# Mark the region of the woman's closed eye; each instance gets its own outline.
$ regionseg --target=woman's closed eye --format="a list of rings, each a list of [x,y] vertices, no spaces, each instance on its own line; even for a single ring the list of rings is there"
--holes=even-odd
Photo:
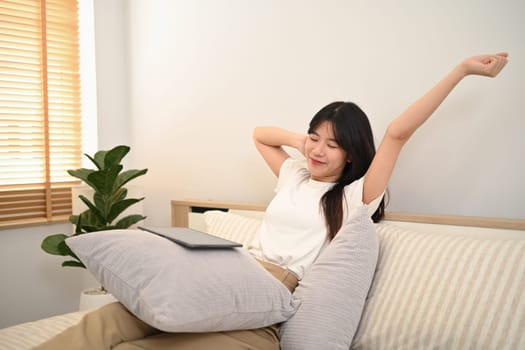
[[[309,137],[311,141],[315,142],[319,141],[319,136],[314,134],[309,134]]]

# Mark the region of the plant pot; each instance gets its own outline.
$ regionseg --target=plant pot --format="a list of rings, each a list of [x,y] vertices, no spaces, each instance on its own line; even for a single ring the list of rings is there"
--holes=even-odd
[[[109,303],[115,302],[117,301],[113,295],[105,290],[100,288],[91,288],[85,290],[81,292],[79,307],[79,311],[81,311],[100,307]]]

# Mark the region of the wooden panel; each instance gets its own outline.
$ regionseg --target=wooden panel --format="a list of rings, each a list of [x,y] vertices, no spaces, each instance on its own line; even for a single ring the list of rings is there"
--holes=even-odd
[[[188,219],[188,215],[190,210],[190,206],[186,202],[182,201],[171,201],[171,225],[179,227],[188,227],[189,220]]]
[[[192,207],[213,208],[226,209],[247,210],[260,211],[264,211],[268,205],[257,203],[229,202],[223,201],[199,200],[171,200],[172,209],[175,206],[179,206],[191,208]]]
[[[434,215],[407,213],[386,212],[384,220],[447,225],[466,226],[520,230],[525,230],[525,220],[477,217],[441,215]],[[212,201],[208,200],[171,200],[172,212],[172,226],[188,226],[188,215],[192,207],[242,210],[265,211],[267,204],[252,203]]]
[[[386,212],[385,216],[385,220],[434,224],[465,226],[506,229],[519,230],[525,230],[525,220],[515,219],[488,218],[484,217],[456,216],[407,213]]]

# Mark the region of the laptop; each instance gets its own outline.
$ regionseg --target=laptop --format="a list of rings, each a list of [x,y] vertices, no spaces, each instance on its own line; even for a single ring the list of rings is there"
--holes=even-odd
[[[242,244],[228,240],[200,231],[183,227],[164,227],[142,226],[138,226],[138,228],[144,231],[161,236],[178,244],[188,248],[214,249],[223,248],[227,248],[242,247]]]

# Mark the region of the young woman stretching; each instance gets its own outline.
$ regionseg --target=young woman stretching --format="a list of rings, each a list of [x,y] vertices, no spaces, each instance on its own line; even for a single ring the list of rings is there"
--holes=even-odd
[[[307,135],[293,132],[274,127],[257,127],[254,132],[255,145],[270,168],[278,178],[275,197],[269,205],[258,236],[250,251],[275,277],[279,279],[292,291],[322,250],[337,233],[352,209],[366,204],[371,217],[376,222],[382,218],[384,206],[383,195],[402,147],[418,127],[425,122],[459,82],[468,75],[496,76],[507,63],[507,53],[469,57],[459,64],[428,92],[413,104],[390,124],[379,147],[375,150],[371,128],[367,117],[357,105],[347,102],[334,102],[321,109],[311,120]],[[87,314],[81,322],[35,349],[190,349],[194,350],[217,349],[279,349],[278,326],[272,326],[260,329],[225,332],[188,334],[162,333],[136,318],[119,303],[113,303]],[[305,157],[307,162],[290,158],[282,146],[297,148]]]

